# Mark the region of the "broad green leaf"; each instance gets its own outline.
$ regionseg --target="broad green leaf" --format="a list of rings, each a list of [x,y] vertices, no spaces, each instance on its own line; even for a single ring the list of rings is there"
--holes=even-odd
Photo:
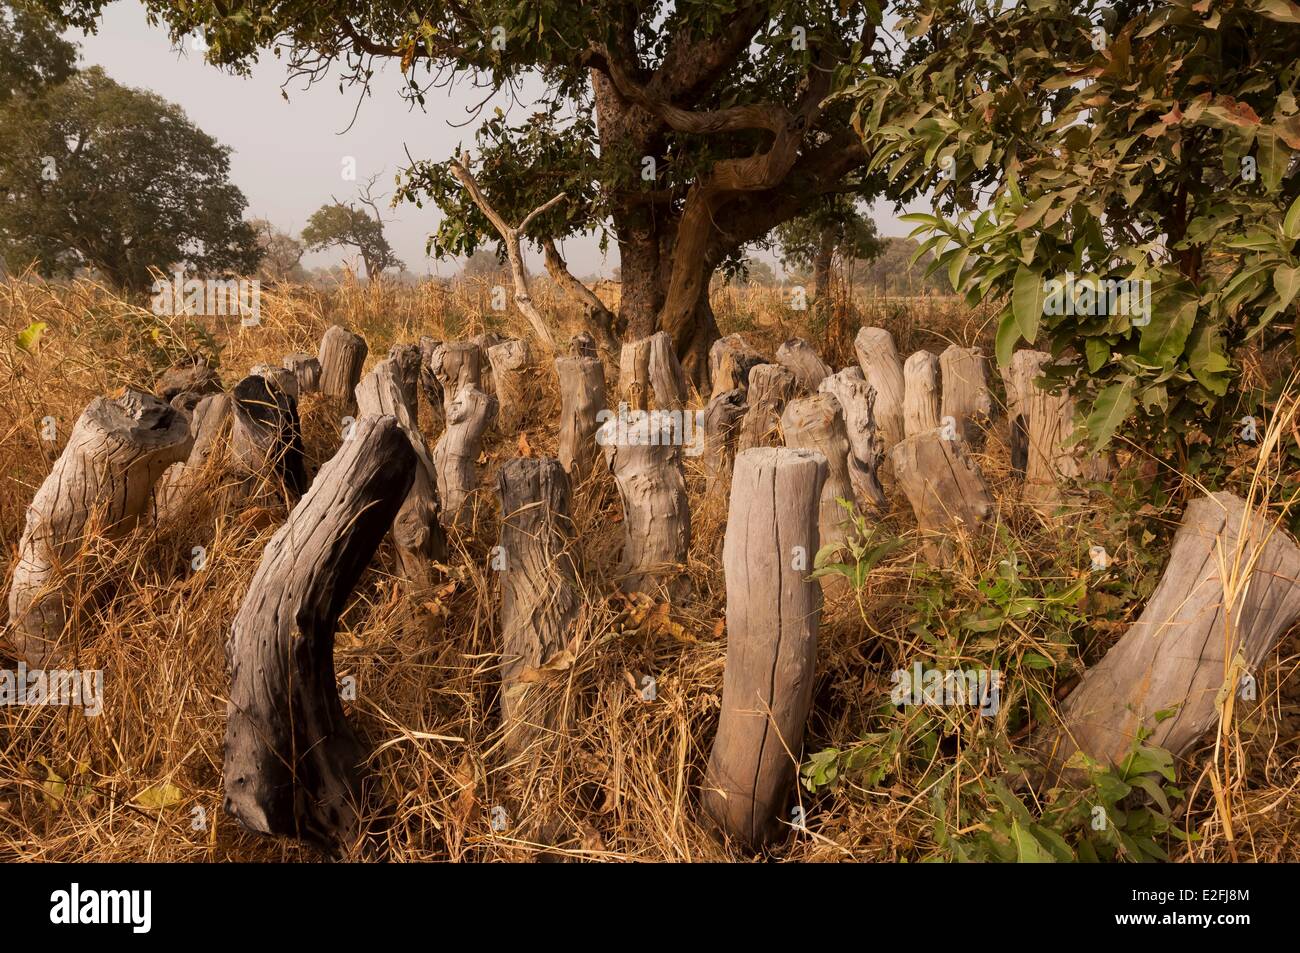
[[[1087,428],[1092,439],[1094,452],[1098,452],[1109,443],[1116,430],[1131,414],[1135,406],[1134,381],[1132,377],[1125,377],[1103,389],[1094,402],[1087,420]]]
[[[1300,197],[1296,197],[1298,198],[1293,202],[1285,216],[1283,224],[1283,231],[1286,237],[1293,240],[1300,239]]]
[[[1300,288],[1300,267],[1279,266],[1273,273],[1273,285],[1279,297],[1281,306],[1283,310],[1291,304]]]
[[[1019,328],[1014,313],[1007,311],[1000,321],[996,332],[995,349],[996,358],[1000,367],[1006,368],[1010,366],[1015,347],[1020,335]]]
[[[1141,328],[1139,354],[1144,362],[1165,368],[1172,368],[1182,353],[1195,321],[1199,300],[1190,290],[1180,284],[1156,296],[1152,303],[1150,323]]]
[[[1021,337],[1032,345],[1036,340],[1046,297],[1041,272],[1021,264],[1017,269],[1014,279],[1012,294],[1012,312]]]
[[[17,334],[16,339],[17,346],[28,353],[34,353],[47,327],[47,322],[33,322]]]

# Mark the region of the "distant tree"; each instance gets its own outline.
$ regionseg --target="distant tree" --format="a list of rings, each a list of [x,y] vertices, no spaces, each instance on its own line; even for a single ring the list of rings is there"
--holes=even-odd
[[[920,243],[914,239],[891,237],[882,239],[880,254],[869,261],[858,261],[852,267],[851,280],[860,287],[869,288],[882,294],[912,295],[928,291],[940,294],[952,294],[952,288],[944,269],[929,269],[935,260],[934,253],[926,249],[913,264],[913,260],[920,248]]]
[[[63,82],[75,72],[77,52],[76,46],[60,37],[58,30],[47,17],[22,0],[0,0],[0,107],[16,95],[33,96],[48,86]]]
[[[117,85],[96,67],[32,96],[15,96],[0,111],[0,255],[14,268],[33,263],[43,276],[67,275],[82,267],[94,267],[110,281],[133,291],[149,287],[152,268],[207,274],[250,273],[261,257],[252,228],[242,218],[247,199],[228,179],[230,150],[190,123],[182,110],[154,94]]]
[[[837,196],[816,205],[809,213],[782,223],[774,232],[775,245],[787,269],[813,270],[813,301],[822,304],[828,300],[833,265],[838,261],[843,264],[861,260],[870,260],[880,253],[881,243],[873,221],[865,216],[853,201]]]
[[[378,199],[371,195],[377,176],[370,179],[360,190],[360,207],[351,203],[345,204],[335,199],[314,212],[302,232],[302,238],[310,251],[317,251],[332,247],[352,247],[360,254],[368,278],[374,280],[387,268],[405,269],[405,265],[394,253],[384,234],[384,222],[379,212]]]
[[[461,270],[461,276],[469,278],[481,278],[486,279],[505,275],[505,266],[495,253],[484,248],[480,248],[469,256]]]
[[[249,222],[255,233],[258,246],[262,252],[261,275],[268,280],[279,282],[304,280],[307,275],[301,265],[301,259],[306,251],[305,243],[273,225],[269,220],[258,218]]]
[[[743,286],[772,286],[779,283],[775,271],[769,263],[760,259],[752,258],[746,258],[739,273],[736,277],[736,283]]]

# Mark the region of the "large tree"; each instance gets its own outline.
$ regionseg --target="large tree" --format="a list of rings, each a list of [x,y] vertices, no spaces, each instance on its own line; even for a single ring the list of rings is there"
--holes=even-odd
[[[31,263],[45,276],[69,275],[79,268],[93,267],[114,283],[134,291],[148,287],[153,280],[150,270],[178,267],[197,274],[249,273],[260,260],[253,230],[241,217],[247,203],[241,191],[228,181],[230,150],[191,124],[180,109],[153,94],[120,86],[94,67],[34,96],[15,95],[0,113],[0,253],[13,268]]]
[[[832,96],[844,87],[856,63],[889,54],[874,43],[881,13],[875,0],[815,0],[803,3],[703,0],[691,3],[556,0],[530,4],[491,0],[468,4],[438,0],[418,6],[318,0],[309,3],[251,0],[235,5],[144,0],[149,11],[177,36],[201,31],[213,63],[244,71],[264,50],[275,49],[297,76],[367,84],[379,60],[394,61],[407,77],[407,95],[420,103],[428,86],[441,80],[484,77],[498,89],[533,75],[545,85],[542,113],[514,126],[502,115],[479,131],[476,178],[501,220],[513,227],[562,192],[567,198],[546,210],[519,237],[542,245],[582,232],[600,232],[618,243],[623,281],[617,322],[629,337],[667,329],[690,370],[702,377],[708,345],[717,333],[706,295],[710,277],[724,263],[823,195],[842,191],[870,194],[869,182],[858,175],[867,155],[850,125],[850,105]],[[450,163],[419,162],[411,169],[405,196],[433,198],[451,213],[433,242],[439,250],[470,254],[480,243],[501,241],[500,229],[457,186]],[[92,27],[105,0],[44,0],[71,22]],[[564,265],[558,254],[547,254],[553,278]],[[582,298],[583,287],[561,280],[570,292]]]
[[[62,82],[71,76],[76,67],[76,46],[62,38],[46,15],[24,0],[0,1],[0,107],[16,95],[34,95],[47,86]]]

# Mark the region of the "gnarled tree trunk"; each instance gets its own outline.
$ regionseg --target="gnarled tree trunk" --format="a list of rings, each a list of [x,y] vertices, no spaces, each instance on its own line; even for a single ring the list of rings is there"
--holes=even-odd
[[[811,397],[797,398],[789,403],[782,416],[782,426],[787,447],[819,451],[827,460],[827,470],[819,505],[819,544],[824,547],[851,539],[854,533],[852,517],[856,509],[854,492],[849,473],[851,449],[839,403],[831,393],[820,393]],[[823,588],[838,588],[846,579],[838,574],[822,577]],[[846,510],[840,500],[847,501],[852,509]]]
[[[766,362],[763,355],[746,342],[742,335],[733,333],[714,341],[709,352],[709,371],[713,396],[732,390],[747,391],[749,374],[753,367]]]
[[[446,400],[442,385],[434,371],[432,364],[435,352],[442,342],[427,336],[421,336],[419,343],[421,362],[419,377],[420,388],[428,404],[435,423],[442,424],[445,420],[445,406]]]
[[[190,432],[192,439],[192,447],[186,459],[169,467],[157,484],[154,499],[154,513],[160,521],[170,521],[182,515],[191,501],[201,494],[213,493],[214,489],[213,480],[220,481],[220,474],[209,471],[209,462],[224,440],[228,440],[233,414],[233,402],[229,394],[208,394],[199,402],[190,416]]]
[[[685,407],[688,393],[686,377],[672,345],[672,338],[665,332],[658,333],[623,345],[620,362],[619,393],[620,399],[633,409],[659,409],[670,410]]]
[[[388,360],[392,362],[392,372],[399,389],[402,401],[406,408],[413,426],[418,427],[419,411],[419,386],[423,360],[420,345],[416,343],[397,343],[389,349]]]
[[[909,436],[938,430],[940,423],[939,360],[933,353],[923,350],[910,355],[904,366],[904,400],[903,413],[905,434]]]
[[[611,431],[617,420],[607,422],[598,438],[603,444],[607,466],[616,478],[623,507],[624,546],[619,570],[620,586],[624,591],[653,593],[662,588],[671,600],[681,600],[689,590],[689,582],[684,574],[690,538],[690,514],[679,446],[646,442],[622,443]]]
[[[509,436],[516,433],[530,406],[535,405],[537,393],[536,380],[531,365],[530,353],[526,342],[519,339],[512,339],[489,347],[486,353],[491,367],[498,405],[497,425],[500,432]]]
[[[793,338],[782,343],[776,353],[776,361],[791,371],[795,378],[797,384],[805,394],[814,394],[823,380],[832,373],[832,369],[820,356],[811,344],[802,338]]]
[[[859,331],[854,344],[855,352],[866,379],[876,392],[875,417],[886,453],[906,435],[903,416],[905,389],[903,371],[892,335],[884,329],[864,326]]]
[[[819,392],[832,394],[838,402],[844,418],[846,431],[852,451],[849,463],[849,476],[858,502],[865,507],[885,508],[887,502],[878,474],[883,455],[883,443],[878,434],[874,416],[875,392],[865,380],[859,367],[849,367],[825,378],[819,386]]]
[[[272,387],[278,388],[295,400],[300,396],[296,374],[283,367],[266,364],[259,364],[250,367],[249,376],[259,376],[265,378]]]
[[[703,423],[705,439],[704,463],[706,484],[705,498],[725,500],[729,492],[737,439],[741,423],[748,408],[745,402],[745,391],[734,389],[715,394],[705,409]],[[728,355],[723,362],[728,364],[731,360]]]
[[[982,444],[985,430],[991,420],[993,404],[988,385],[987,363],[980,349],[961,347],[954,344],[946,348],[939,357],[943,389],[940,413],[941,418],[950,417],[955,421],[959,434],[970,446],[977,447]]]
[[[444,417],[448,417],[451,405],[463,387],[468,386],[483,391],[482,374],[483,353],[480,348],[471,342],[444,342],[434,347],[429,363],[430,369],[442,392]]]
[[[283,366],[294,374],[298,387],[299,396],[319,392],[320,388],[321,366],[317,357],[303,353],[296,353],[285,356],[283,360]]]
[[[967,454],[961,441],[955,438],[946,439],[934,430],[907,438],[892,449],[891,456],[895,478],[907,497],[916,517],[927,555],[935,562],[945,566],[952,560],[954,539],[977,532],[993,509],[992,496],[980,471]]]
[[[272,385],[262,376],[253,375],[242,380],[232,391],[234,416],[231,446],[234,459],[243,472],[246,491],[256,498],[270,492],[281,493],[295,499],[306,491],[308,482],[304,459],[304,450],[296,401],[281,389]]]
[[[433,459],[444,527],[463,526],[469,514],[467,505],[477,483],[476,462],[481,450],[483,435],[496,413],[496,400],[471,384],[461,386],[447,410],[447,427],[433,450]]]

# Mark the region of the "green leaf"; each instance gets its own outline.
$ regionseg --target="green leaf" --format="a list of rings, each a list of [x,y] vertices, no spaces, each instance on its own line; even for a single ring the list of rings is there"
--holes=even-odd
[[[995,353],[999,366],[1005,368],[1010,366],[1015,346],[1020,336],[1019,328],[1013,312],[1009,311],[1000,319],[995,341]]]
[[[183,802],[185,798],[183,790],[169,783],[160,783],[147,788],[135,797],[131,803],[141,808],[159,810],[175,806]]]
[[[1300,289],[1300,267],[1279,266],[1273,273],[1273,285],[1278,295],[1283,309],[1289,306]]]
[[[1284,235],[1288,238],[1294,240],[1300,239],[1300,197],[1297,198],[1290,207],[1284,218],[1283,227]]]
[[[1183,351],[1194,324],[1198,305],[1198,298],[1180,283],[1165,293],[1158,294],[1152,303],[1150,323],[1141,328],[1139,355],[1144,362],[1165,368],[1172,368]]]
[[[1038,270],[1022,265],[1017,268],[1013,283],[1012,298],[1012,312],[1021,337],[1032,345],[1036,339],[1046,297],[1041,274]]]
[[[47,322],[32,322],[16,335],[17,346],[28,353],[34,353],[47,327]]]
[[[1015,842],[1017,853],[1017,863],[1054,863],[1055,859],[1039,842],[1030,832],[1021,827],[1019,820],[1012,822],[1012,835]]]
[[[1110,359],[1111,349],[1109,344],[1102,338],[1091,337],[1084,340],[1084,344],[1088,367],[1090,373],[1096,373]]]
[[[1087,428],[1093,440],[1093,451],[1098,452],[1108,444],[1117,428],[1128,418],[1135,406],[1134,379],[1127,376],[1108,386],[1101,392],[1093,403],[1092,410],[1087,419]]]

